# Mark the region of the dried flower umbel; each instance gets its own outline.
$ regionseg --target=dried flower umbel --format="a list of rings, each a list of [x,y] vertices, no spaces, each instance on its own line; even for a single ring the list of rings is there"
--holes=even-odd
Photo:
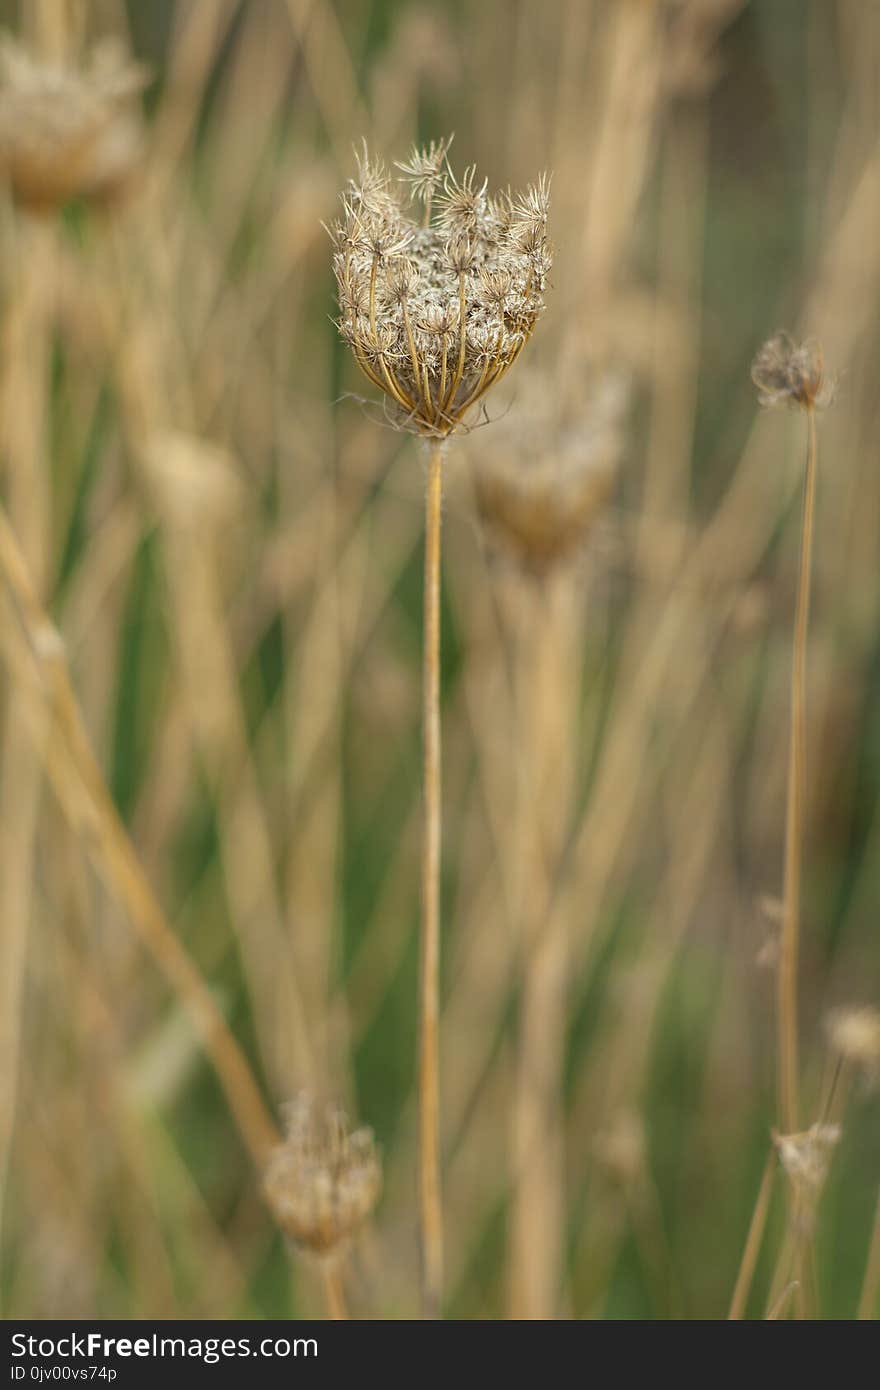
[[[463,426],[466,414],[514,364],[528,340],[543,309],[551,256],[547,235],[550,184],[545,176],[521,195],[502,193],[491,196],[471,165],[458,180],[448,163],[449,140],[414,150],[395,178],[364,149],[356,178],[342,197],[343,217],[331,227],[340,312],[339,328],[367,379],[384,393],[396,423],[428,437],[443,439]],[[411,216],[411,205],[421,205],[421,216]]]
[[[833,396],[833,383],[826,379],[821,345],[814,339],[808,339],[798,346],[787,332],[779,331],[765,343],[754,358],[751,371],[752,379],[759,391],[759,403],[767,408],[783,403],[809,410],[827,407]]]
[[[145,69],[130,62],[119,44],[109,39],[96,46],[83,66],[75,67],[39,61],[7,34],[0,43],[0,181],[6,183],[15,201],[33,213],[52,213],[76,197],[95,203],[110,202],[124,190],[138,166],[142,150],[142,123],[135,99],[148,80]]]
[[[286,1138],[271,1156],[265,1176],[265,1193],[279,1226],[299,1246],[321,1257],[341,1252],[372,1212],[381,1190],[381,1166],[370,1128],[349,1131],[345,1114],[333,1105],[325,1104],[305,1093],[286,1106]]]

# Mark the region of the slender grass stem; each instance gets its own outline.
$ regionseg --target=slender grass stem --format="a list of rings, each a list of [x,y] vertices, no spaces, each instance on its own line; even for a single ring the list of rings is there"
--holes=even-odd
[[[46,770],[68,815],[84,836],[85,842],[108,889],[118,897],[137,931],[192,1018],[226,1096],[230,1110],[256,1166],[261,1170],[270,1150],[279,1138],[248,1062],[222,1016],[205,981],[179,941],[155,897],[115,807],[94,754],[69,675],[62,640],[40,602],[18,543],[4,512],[0,508],[0,575],[11,595],[51,714],[58,755],[46,757]]]
[[[336,1261],[325,1261],[322,1266],[322,1277],[328,1317],[331,1320],[348,1320],[349,1316],[345,1296],[341,1264]]]
[[[518,762],[515,856],[519,878],[516,883],[521,977],[516,1068],[512,1095],[514,1172],[510,1219],[510,1316],[517,1320],[551,1320],[558,1315],[564,1266],[565,1220],[563,1077],[565,1047],[568,937],[549,910],[567,823],[570,789],[566,777],[576,722],[571,663],[573,613],[567,575],[540,591],[522,587],[517,605],[515,689],[516,726],[513,740]]]
[[[424,826],[423,831],[420,1005],[419,1120],[420,1160],[420,1196],[423,1311],[426,1317],[439,1317],[442,1292],[443,1266],[443,1242],[440,1170],[439,1097],[439,996],[441,805],[440,663],[440,573],[443,446],[440,442],[430,447],[427,478],[424,595],[423,734],[424,772]]]
[[[866,1268],[857,1313],[858,1320],[870,1320],[878,1316],[878,1292],[880,1292],[880,1193],[878,1193],[873,1225],[873,1230],[867,1258]]]
[[[753,1212],[728,1315],[728,1320],[740,1320],[745,1309],[767,1222],[777,1161],[775,1152],[771,1149],[767,1158]]]
[[[799,1286],[797,1281],[791,1281],[782,1291],[769,1309],[766,1314],[766,1320],[781,1320],[786,1307],[791,1296],[798,1292]]]
[[[806,659],[810,597],[810,577],[814,524],[816,480],[816,429],[814,408],[807,409],[808,437],[803,496],[803,508],[799,574],[792,655],[790,744],[786,820],[783,918],[778,973],[778,1077],[780,1121],[786,1133],[795,1133],[798,1126],[798,1016],[797,987],[800,915],[800,895],[806,749]]]

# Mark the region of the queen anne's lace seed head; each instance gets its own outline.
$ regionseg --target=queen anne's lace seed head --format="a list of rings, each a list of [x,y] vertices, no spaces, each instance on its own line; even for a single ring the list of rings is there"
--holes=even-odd
[[[128,185],[142,154],[142,122],[134,99],[147,82],[146,70],[130,62],[116,42],[107,41],[97,46],[84,64],[77,68],[40,62],[6,34],[0,40],[0,178],[17,202],[34,212],[53,212],[75,197],[98,203],[112,200]]]
[[[412,152],[397,180],[364,148],[358,159],[358,174],[342,198],[343,217],[330,228],[340,306],[339,330],[368,379],[384,392],[396,423],[425,435],[442,439],[463,426],[466,414],[516,361],[542,312],[552,257],[548,240],[549,182],[545,176],[524,194],[488,196],[486,184],[470,166],[459,181],[448,166],[449,139]],[[421,219],[411,217],[400,189],[424,207]]]
[[[335,1106],[323,1104],[304,1092],[286,1107],[287,1136],[270,1157],[264,1184],[267,1198],[281,1229],[296,1243],[318,1255],[330,1255],[344,1247],[372,1212],[381,1189],[381,1168],[370,1128],[349,1131],[345,1114]]]

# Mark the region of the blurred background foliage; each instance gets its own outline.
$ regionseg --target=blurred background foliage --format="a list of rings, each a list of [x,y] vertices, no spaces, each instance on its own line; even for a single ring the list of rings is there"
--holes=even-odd
[[[820,488],[809,694],[809,796],[802,956],[803,1124],[816,1120],[830,1063],[823,1021],[834,1006],[878,1002],[880,853],[878,281],[880,277],[880,6],[860,0],[457,0],[128,0],[0,4],[3,26],[39,45],[60,13],[70,48],[113,32],[149,67],[144,166],[123,204],[107,214],[73,203],[54,219],[35,219],[3,201],[2,496],[42,599],[59,627],[98,760],[154,890],[251,1061],[273,1110],[304,1085],[336,1097],[375,1132],[385,1159],[385,1195],[345,1274],[352,1306],[363,1317],[415,1314],[415,1117],[422,465],[416,441],[383,425],[337,336],[327,234],[362,136],[387,160],[454,129],[453,163],[515,187],[551,169],[556,263],[545,320],[481,426],[450,452],[445,520],[443,670],[445,769],[443,1112],[450,1316],[501,1317],[511,1311],[512,1106],[526,959],[517,932],[530,835],[512,791],[522,751],[515,673],[539,659],[552,674],[544,810],[550,807],[564,953],[549,1034],[558,1034],[562,1149],[544,1175],[562,1187],[557,1311],[569,1317],[725,1316],[775,1121],[773,951],[782,868],[789,664],[804,423],[794,414],[759,414],[748,363],[778,326],[819,336],[839,389],[820,425]],[[285,1249],[181,1002],[157,972],[44,780],[53,740],[26,741],[9,660],[0,669],[4,982],[2,1293],[5,1316],[299,1316],[322,1307],[313,1268]],[[613,496],[573,562],[544,587],[514,572],[481,532],[471,486],[485,454],[516,452],[517,415],[532,375],[553,411],[589,417],[589,383],[613,371],[632,393]],[[880,1176],[880,1109],[875,1088],[854,1076],[817,1225],[814,1265],[822,1314],[850,1318],[860,1302]],[[762,1315],[786,1218],[779,1181],[748,1311]]]

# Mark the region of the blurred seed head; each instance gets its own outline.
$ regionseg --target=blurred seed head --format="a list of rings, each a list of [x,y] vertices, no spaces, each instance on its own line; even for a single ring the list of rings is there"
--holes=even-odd
[[[762,406],[771,407],[781,403],[798,406],[804,409],[825,408],[833,398],[833,382],[826,381],[822,348],[815,339],[809,339],[799,346],[786,332],[779,331],[761,347],[752,364],[751,377],[759,392],[759,402]]]
[[[873,1083],[880,1079],[880,1010],[869,1006],[850,1006],[832,1010],[826,1021],[826,1030],[831,1046],[842,1058],[863,1070],[868,1080]]]
[[[156,432],[147,442],[143,452],[144,463],[151,482],[159,511],[169,524],[182,531],[194,531],[203,536],[234,519],[243,501],[243,487],[235,460],[226,450],[208,441],[181,431]]]
[[[730,617],[731,628],[741,637],[753,638],[765,629],[770,618],[771,607],[767,583],[759,579],[754,579],[744,584],[736,595]]]
[[[783,1169],[799,1204],[799,1220],[806,1228],[811,1224],[827,1177],[834,1150],[841,1137],[840,1125],[815,1124],[804,1132],[786,1135],[773,1131],[772,1137]]]
[[[610,1179],[624,1187],[630,1187],[643,1179],[647,1171],[647,1147],[643,1121],[638,1113],[630,1109],[622,1109],[614,1114],[608,1127],[596,1135],[593,1147],[595,1157]]]
[[[701,98],[708,93],[721,75],[722,65],[718,50],[722,33],[745,6],[746,0],[668,0],[666,18],[666,34],[663,75],[664,87],[671,97],[685,99]]]
[[[533,374],[524,381],[522,395],[480,448],[475,461],[475,491],[479,515],[489,550],[534,579],[543,580],[560,565],[581,553],[613,489],[625,445],[625,417],[630,395],[628,380],[614,372],[598,376],[569,411],[560,415],[553,383],[541,374]]]
[[[349,1131],[346,1114],[334,1105],[321,1102],[308,1093],[302,1093],[285,1107],[286,1138],[269,1159],[264,1184],[265,1195],[280,1227],[297,1245],[317,1255],[328,1256],[341,1251],[370,1216],[381,1190],[381,1165],[370,1128]]]
[[[777,968],[779,959],[780,934],[784,908],[781,899],[771,894],[761,894],[757,901],[759,912],[764,921],[765,934],[762,942],[756,953],[755,960],[759,968],[768,970]]]
[[[330,228],[339,301],[339,330],[369,381],[383,391],[394,423],[428,437],[443,438],[464,427],[466,414],[516,361],[542,312],[552,258],[547,236],[550,185],[545,176],[524,194],[491,196],[472,165],[459,179],[447,163],[451,138],[413,149],[395,177],[363,147],[356,177],[342,196],[343,216]],[[411,204],[421,204],[421,217],[410,216]]]
[[[111,203],[127,188],[140,163],[143,145],[143,126],[136,98],[148,81],[145,69],[131,62],[115,39],[99,43],[79,68],[41,61],[7,34],[0,39],[0,180],[6,183],[15,201],[33,213],[50,214],[77,197],[95,204]]]

